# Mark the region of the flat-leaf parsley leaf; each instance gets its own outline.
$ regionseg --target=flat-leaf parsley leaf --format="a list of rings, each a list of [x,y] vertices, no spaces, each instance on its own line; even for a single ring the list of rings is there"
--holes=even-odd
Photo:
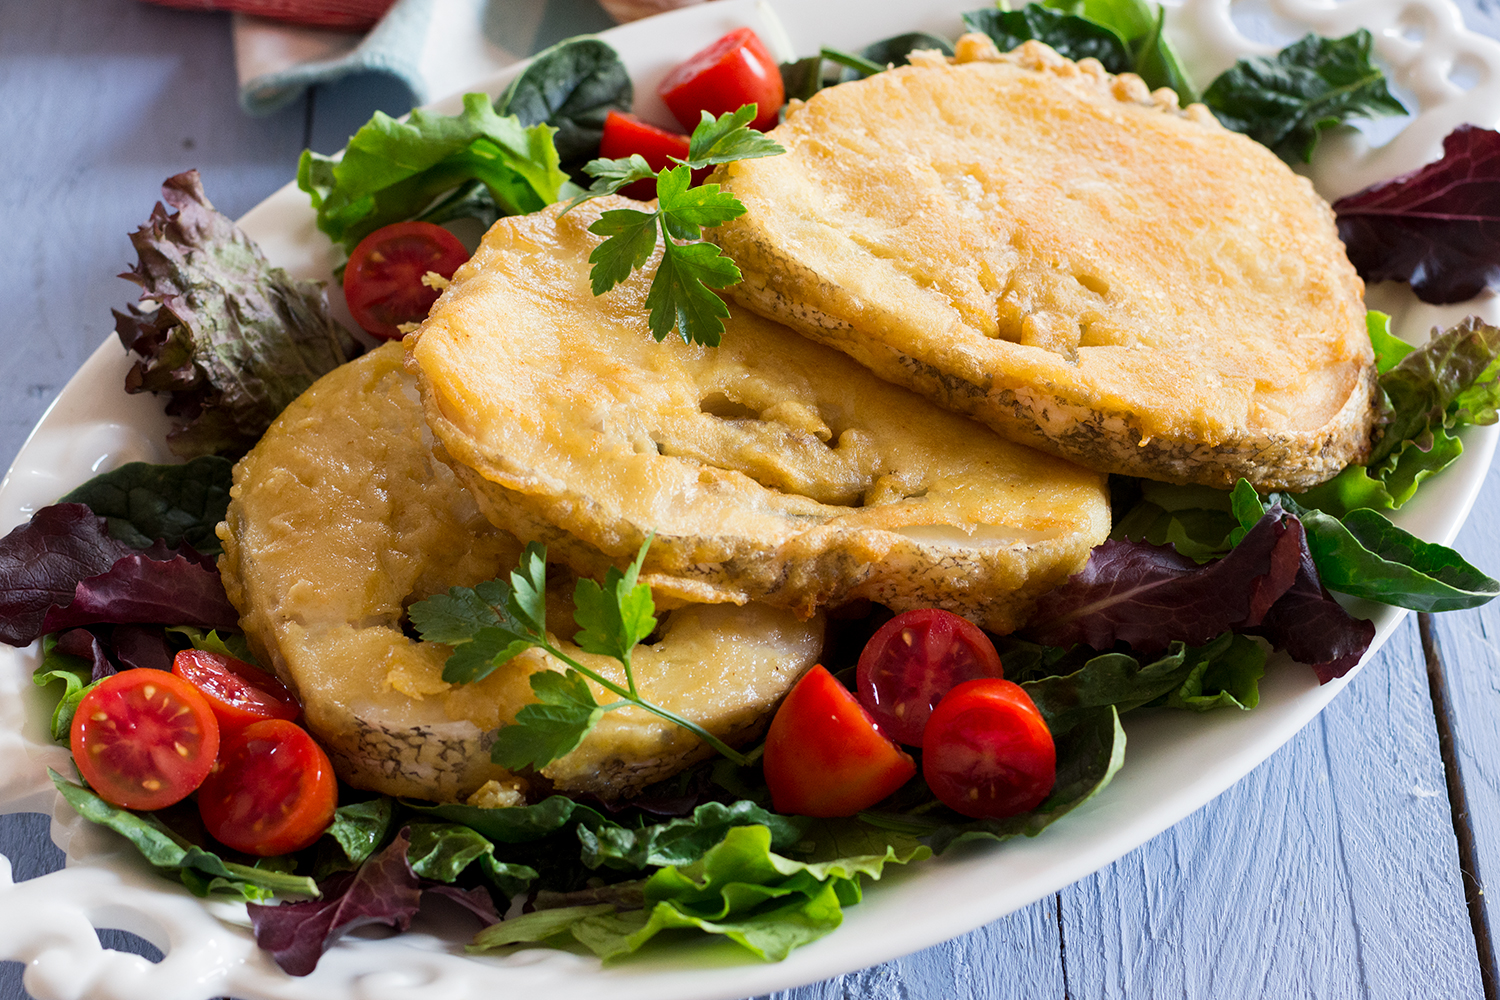
[[[785,150],[773,140],[748,126],[758,111],[754,103],[716,118],[705,111],[690,139],[689,156],[657,172],[638,154],[624,159],[595,159],[583,169],[595,179],[590,188],[567,203],[564,213],[587,200],[610,195],[635,182],[655,179],[658,205],[654,212],[623,208],[604,212],[588,231],[607,238],[590,254],[592,292],[601,296],[647,263],[661,238],[662,258],[647,298],[649,331],[660,342],[675,328],[685,343],[718,346],[729,310],[713,290],[740,282],[740,269],[713,244],[702,241],[702,230],[733,219],[746,212],[742,202],[715,183],[690,188],[692,171],[732,161],[778,155]]]
[[[730,760],[743,766],[749,760],[695,723],[645,700],[638,692],[631,666],[631,650],[656,629],[655,608],[649,586],[638,580],[651,540],[649,536],[626,571],[610,567],[603,585],[583,578],[576,584],[574,620],[581,627],[574,640],[583,651],[619,660],[626,680],[624,687],[565,654],[552,640],[546,629],[546,547],[530,542],[508,581],[492,580],[472,588],[456,587],[410,606],[410,621],[424,641],[440,642],[455,647],[444,666],[444,679],[451,683],[474,683],[527,649],[539,648],[566,665],[565,673],[541,668],[530,675],[529,683],[538,700],[519,709],[514,725],[501,727],[491,750],[492,761],[512,770],[543,767],[577,748],[605,713],[631,704],[692,732]],[[616,695],[621,700],[600,706],[588,681]]]

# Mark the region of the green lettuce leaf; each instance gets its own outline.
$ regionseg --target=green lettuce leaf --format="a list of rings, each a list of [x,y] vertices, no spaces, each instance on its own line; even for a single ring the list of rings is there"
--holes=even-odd
[[[59,499],[57,503],[81,503],[106,520],[110,536],[135,548],[146,549],[159,539],[170,549],[186,544],[205,555],[216,555],[223,551],[214,529],[224,516],[229,500],[233,463],[219,456],[203,456],[181,465],[156,465],[135,461],[94,477]]]
[[[126,376],[126,392],[169,392],[168,415],[180,418],[168,436],[168,445],[179,458],[243,453],[261,437],[280,411],[322,375],[359,353],[351,336],[329,316],[322,283],[292,280],[283,269],[270,266],[258,247],[233,222],[213,209],[194,170],[167,179],[161,195],[175,214],[158,204],[146,224],[130,236],[140,260],[125,276],[141,286],[146,309],[131,305],[128,313],[115,312],[117,334],[126,348],[141,356]]]
[[[68,781],[49,769],[54,784],[67,802],[85,819],[113,830],[131,842],[149,863],[172,874],[197,895],[204,896],[212,892],[225,892],[247,900],[261,902],[278,895],[320,896],[312,878],[285,873],[272,867],[256,867],[225,861],[217,855],[188,842],[162,824],[154,815],[137,813],[111,805],[85,787]]]
[[[1330,39],[1310,34],[1281,50],[1275,57],[1244,57],[1214,80],[1203,94],[1203,100],[1226,127],[1250,136],[1288,161],[1309,162],[1322,130],[1357,117],[1368,118],[1407,114],[1406,108],[1389,93],[1383,72],[1371,63],[1372,35],[1361,29],[1343,38]]]
[[[712,801],[698,806],[692,816],[636,828],[612,822],[581,821],[577,829],[582,848],[582,860],[590,868],[604,867],[631,870],[693,863],[724,838],[731,828],[754,825],[763,826],[771,831],[771,846],[778,850],[788,850],[800,841],[806,821],[773,813],[750,801],[741,801],[728,805]]]
[[[1423,347],[1410,351],[1380,377],[1380,385],[1390,405],[1389,421],[1368,462],[1374,468],[1404,442],[1418,441],[1440,428],[1452,426],[1452,421],[1482,423],[1484,418],[1494,419],[1494,401],[1500,390],[1500,329],[1472,316],[1441,334],[1434,334]],[[1462,411],[1448,412],[1454,403],[1461,403]]]
[[[50,733],[54,740],[67,741],[77,706],[93,683],[93,663],[81,657],[70,655],[57,650],[58,634],[49,634],[42,637],[42,660],[33,673],[33,683],[40,687],[45,687],[60,680],[65,686],[50,719]]]
[[[842,907],[860,900],[859,876],[879,878],[887,864],[904,864],[930,855],[929,848],[911,842],[903,850],[887,844],[881,853],[802,863],[771,852],[772,834],[765,826],[742,826],[733,828],[695,863],[658,869],[641,887],[644,909],[623,911],[610,902],[544,910],[482,930],[468,950],[478,952],[524,941],[550,940],[566,933],[607,961],[635,952],[664,929],[693,929],[730,938],[765,960],[780,960],[796,947],[828,934],[842,922]]]
[[[379,112],[355,134],[340,159],[304,151],[298,170],[298,186],[310,195],[319,229],[350,252],[364,236],[387,224],[416,217],[446,195],[475,181],[482,182],[502,214],[525,214],[555,202],[567,178],[561,169],[550,126],[541,123],[525,128],[514,115],[501,117],[483,94],[467,94],[462,113],[450,117],[418,109],[403,123]]]

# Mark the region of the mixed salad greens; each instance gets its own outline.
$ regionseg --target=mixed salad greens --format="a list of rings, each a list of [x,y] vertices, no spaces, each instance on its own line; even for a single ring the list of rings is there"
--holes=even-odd
[[[566,941],[610,960],[633,952],[666,928],[689,928],[730,937],[761,958],[776,959],[835,928],[867,879],[968,840],[1034,835],[1103,788],[1125,760],[1120,714],[1145,706],[1194,711],[1255,708],[1269,644],[1332,680],[1353,668],[1374,637],[1374,625],[1350,615],[1329,591],[1424,611],[1474,607],[1500,594],[1500,585],[1447,548],[1414,538],[1384,517],[1462,453],[1460,427],[1500,420],[1500,330],[1472,318],[1415,349],[1391,336],[1383,316],[1370,314],[1386,417],[1371,460],[1304,494],[1259,496],[1245,481],[1231,492],[1115,478],[1115,532],[1072,580],[1043,598],[1027,631],[995,641],[1007,675],[1026,691],[1056,741],[1056,784],[1039,806],[1014,817],[974,819],[945,807],[920,776],[859,815],[824,820],[776,813],[758,760],[641,699],[630,676],[630,649],[656,627],[650,591],[636,580],[641,561],[577,588],[578,645],[621,661],[627,684],[610,684],[579,665],[531,677],[538,700],[498,733],[493,759],[510,769],[538,768],[577,747],[604,712],[633,703],[696,732],[721,752],[620,806],[556,796],[502,808],[396,800],[345,789],[326,834],[294,853],[256,859],[213,843],[190,807],[130,811],[57,774],[57,788],[80,814],[121,834],[151,863],[195,892],[246,899],[258,940],[289,974],[305,975],[338,936],[368,922],[406,928],[427,895],[445,896],[482,922],[472,951]],[[290,280],[209,204],[193,172],[169,179],[150,222],[134,235],[144,304],[116,317],[122,342],[140,356],[126,390],[169,392],[177,466],[128,465],[91,480],[0,541],[0,639],[19,647],[42,640],[35,681],[58,695],[51,734],[66,741],[79,702],[118,670],[167,669],[183,649],[253,661],[214,566],[232,464],[289,401],[358,348],[328,315],[319,288]],[[713,291],[738,280],[739,272],[700,232],[743,211],[731,194],[691,183],[694,168],[780,152],[743,111],[704,116],[675,164],[595,157],[608,115],[631,110],[632,85],[613,49],[589,37],[543,52],[497,101],[471,94],[453,117],[417,111],[404,123],[376,114],[338,159],[306,152],[297,173],[324,233],[346,249],[393,221],[493,220],[654,180],[656,208],[605,214],[593,281],[598,295],[666,248],[650,308],[653,335],[717,344],[725,308]],[[1500,133],[1466,127],[1449,136],[1443,161],[1337,203],[1342,235],[1366,280],[1405,279],[1420,296],[1453,302],[1500,283]],[[1321,131],[1351,117],[1403,113],[1371,61],[1368,32],[1337,39],[1304,38],[1272,58],[1243,60],[1201,91],[1219,119],[1292,159],[1308,159]],[[975,10],[964,21],[1007,49],[1028,38],[1198,99],[1162,28],[1162,10],[1140,0],[1052,0],[1015,10]],[[454,648],[444,679],[472,683],[527,647],[551,648],[545,628],[545,551],[532,545],[512,577],[426,600],[410,609],[413,630]],[[786,96],[805,99],[821,87],[887,69],[918,48],[950,48],[948,39],[910,33],[849,53],[831,49],[780,68]],[[824,663],[844,679],[884,614],[833,621]],[[598,705],[585,675],[621,699]]]

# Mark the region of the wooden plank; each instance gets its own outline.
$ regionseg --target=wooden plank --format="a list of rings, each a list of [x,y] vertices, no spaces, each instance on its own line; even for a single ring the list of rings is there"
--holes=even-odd
[[[1209,997],[1481,997],[1478,960],[1466,912],[1422,653],[1414,619],[1409,619],[1381,652],[1324,713],[1251,775],[1203,809],[1110,867],[1062,892],[1062,921],[1070,996],[1095,998],[1158,996]]]
[[[1003,919],[945,943],[904,958],[800,988],[774,994],[766,1000],[1008,1000],[1093,996],[1075,989],[1068,991],[1064,982],[1056,896],[1042,900]]]
[[[301,104],[268,119],[250,119],[238,111],[227,15],[175,12],[130,0],[48,0],[47,4],[0,3],[0,143],[0,236],[12,255],[0,273],[0,295],[10,318],[0,329],[7,364],[0,371],[0,455],[7,466],[31,428],[71,375],[113,328],[110,311],[135,298],[134,286],[113,277],[135,259],[126,236],[148,217],[163,179],[188,168],[200,167],[210,199],[231,217],[244,212],[291,178],[303,140],[305,109]],[[47,838],[48,819],[38,815],[0,816],[0,852],[12,860],[15,878],[31,877],[61,866],[61,854]],[[0,1000],[23,1000],[20,963],[0,962]],[[106,946],[148,954],[155,950],[136,937],[105,931]]]
[[[1500,608],[1493,603],[1475,611],[1434,615],[1430,625],[1441,664],[1449,711],[1448,721],[1463,797],[1455,810],[1466,825],[1473,847],[1471,875],[1480,889],[1478,919],[1484,933],[1500,926],[1500,899],[1483,892],[1488,881],[1500,871]],[[1475,510],[1454,545],[1471,562],[1493,575],[1500,574],[1500,520],[1494,516],[1496,498],[1500,498],[1500,463],[1491,471]],[[1493,979],[1500,976],[1490,949],[1488,973]]]

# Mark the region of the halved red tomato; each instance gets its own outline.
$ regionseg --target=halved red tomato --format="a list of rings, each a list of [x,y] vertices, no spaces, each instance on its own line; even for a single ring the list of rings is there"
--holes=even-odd
[[[1056,750],[1050,731],[1031,698],[1019,685],[1002,679],[988,678],[961,683],[942,699],[927,722],[923,747],[923,777],[943,804],[967,816],[978,818],[1001,818],[1029,811],[1043,802],[1055,784]]]
[[[301,709],[289,690],[277,678],[235,658],[205,650],[189,649],[178,653],[174,659],[172,672],[193,684],[207,699],[219,723],[223,735],[252,723],[272,718],[295,720]]]
[[[99,682],[79,703],[69,736],[76,768],[96,793],[110,803],[127,809],[155,810],[177,803],[198,788],[213,765],[220,743],[219,727],[209,703],[192,684],[165,671],[143,668],[122,671]]]
[[[685,159],[689,153],[689,136],[659,128],[629,114],[609,110],[606,118],[598,156],[607,159],[623,159],[635,154],[641,155],[653,170],[658,171],[673,165],[672,158]],[[649,200],[656,197],[655,182],[643,179],[627,186],[620,193],[638,200]]]
[[[440,291],[423,284],[423,276],[432,271],[448,279],[471,255],[458,238],[436,224],[410,220],[382,227],[362,239],[350,256],[343,279],[346,301],[356,322],[370,335],[391,340],[403,336],[399,325],[423,321]]]
[[[817,817],[851,816],[892,794],[916,774],[912,758],[880,732],[854,696],[820,664],[803,676],[783,701],[768,730],[763,758],[764,774],[776,811]]]
[[[779,65],[752,29],[743,27],[730,32],[674,68],[659,85],[658,93],[682,126],[690,132],[698,125],[703,111],[718,116],[752,103],[757,105],[757,114],[751,125],[764,131],[776,125],[785,96]]]
[[[271,856],[299,850],[315,841],[331,823],[337,803],[337,786],[330,759],[305,730],[287,720],[273,719],[252,724],[227,737],[214,767],[199,788],[198,807],[208,833],[227,846],[252,855]]]
[[[992,642],[979,628],[956,614],[937,609],[921,609],[901,613],[882,626],[867,643],[858,660],[856,680],[860,701],[885,733],[903,745],[922,746],[924,728],[933,709],[948,692],[961,682],[986,677],[1003,677],[1002,664]]]

